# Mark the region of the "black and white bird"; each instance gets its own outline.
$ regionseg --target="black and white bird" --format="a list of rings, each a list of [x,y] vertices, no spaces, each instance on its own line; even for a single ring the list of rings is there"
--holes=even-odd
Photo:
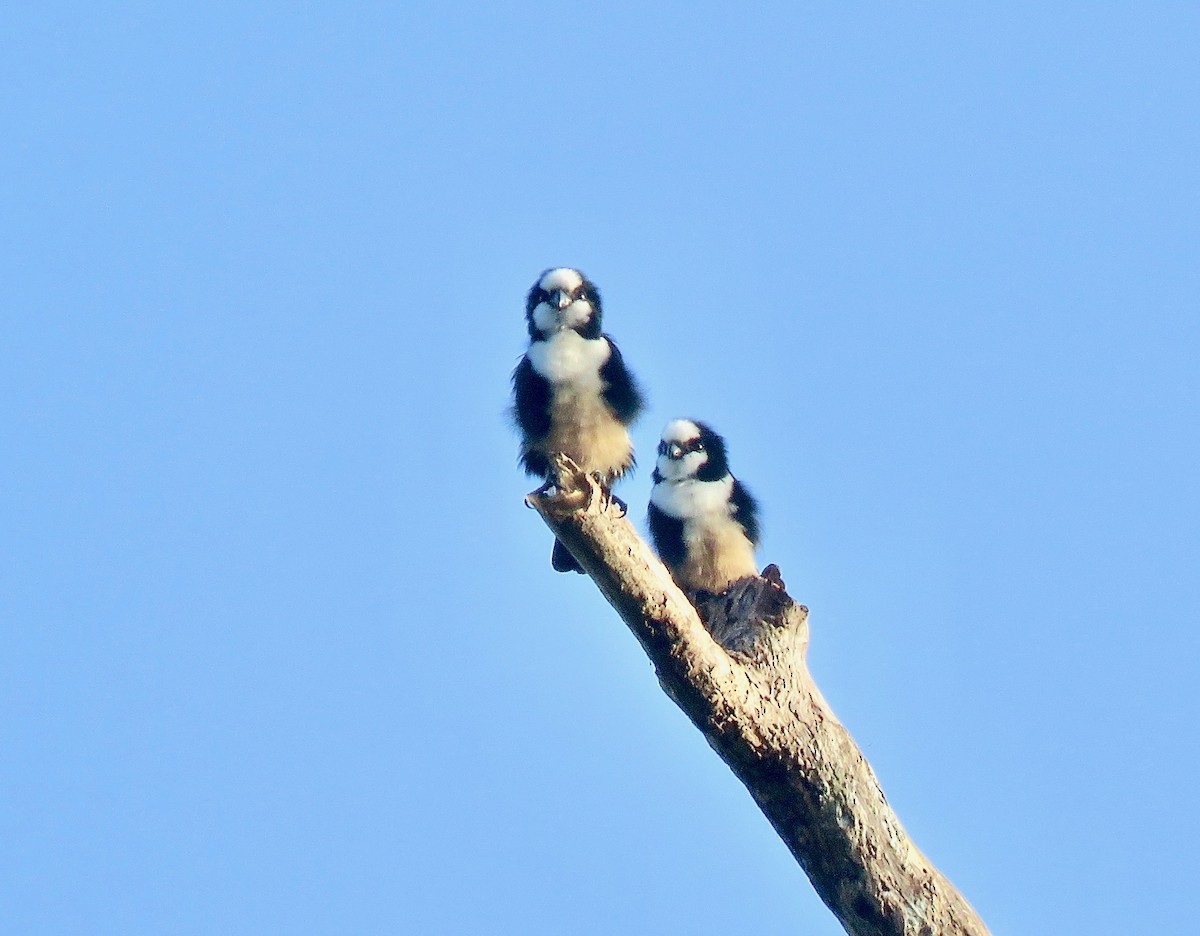
[[[607,488],[634,465],[632,444],[626,427],[638,416],[644,404],[642,393],[612,339],[601,331],[602,308],[599,290],[579,270],[558,267],[544,272],[528,293],[525,312],[531,345],[513,373],[514,417],[521,434],[520,461],[527,473],[552,482],[551,458],[561,452],[597,478]],[[551,563],[557,571],[583,571],[569,551],[556,539]]]
[[[678,418],[668,423],[661,434],[648,512],[649,527],[656,550],[683,591],[723,592],[736,579],[759,574],[753,553],[759,541],[758,505],[745,486],[730,473],[725,440],[704,423]]]

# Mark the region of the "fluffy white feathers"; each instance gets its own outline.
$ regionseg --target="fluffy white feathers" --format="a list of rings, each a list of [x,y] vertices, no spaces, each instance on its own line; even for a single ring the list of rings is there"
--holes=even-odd
[[[651,492],[651,503],[670,516],[682,520],[700,520],[704,524],[710,524],[731,516],[730,503],[734,479],[729,474],[716,481],[702,481],[694,477],[694,471],[689,476],[671,480],[663,470],[662,463],[667,460],[665,456],[659,456],[659,472],[663,479],[654,485]],[[702,453],[690,453],[685,458],[670,465],[677,468],[684,461],[695,456],[703,457]]]
[[[532,343],[527,354],[531,366],[543,377],[553,385],[572,384],[594,388],[600,385],[599,371],[612,355],[610,346],[606,338],[586,339],[570,329],[559,332],[546,340]]]

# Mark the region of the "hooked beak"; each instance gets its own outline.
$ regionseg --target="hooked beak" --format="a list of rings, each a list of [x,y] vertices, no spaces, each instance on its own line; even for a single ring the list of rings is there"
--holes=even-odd
[[[668,457],[673,460],[677,460],[683,457],[684,453],[683,447],[679,444],[674,442],[669,445],[668,452]]]
[[[572,303],[572,298],[565,290],[559,289],[550,293],[549,298],[549,304],[560,312]]]

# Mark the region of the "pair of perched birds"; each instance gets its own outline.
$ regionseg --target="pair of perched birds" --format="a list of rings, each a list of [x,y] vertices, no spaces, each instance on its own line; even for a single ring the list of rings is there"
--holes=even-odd
[[[599,291],[579,270],[557,267],[543,272],[528,294],[525,310],[530,346],[513,374],[514,416],[521,435],[520,460],[527,473],[552,483],[552,457],[563,453],[608,488],[635,464],[627,427],[643,409],[644,397],[612,339],[601,331],[602,306]],[[654,546],[679,586],[686,591],[722,592],[738,578],[759,574],[753,554],[759,538],[756,501],[730,472],[725,441],[704,422],[676,418],[665,426],[658,446],[648,516]],[[557,571],[583,570],[563,544],[556,540],[551,563]]]

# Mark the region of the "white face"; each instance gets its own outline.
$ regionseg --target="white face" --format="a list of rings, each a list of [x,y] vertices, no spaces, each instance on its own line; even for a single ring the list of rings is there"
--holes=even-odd
[[[561,331],[573,329],[585,324],[591,319],[593,312],[591,302],[577,295],[584,282],[582,275],[576,270],[569,268],[557,268],[546,273],[539,282],[539,288],[551,294],[551,300],[539,303],[532,312],[534,324],[541,333],[548,336]]]
[[[684,419],[677,419],[668,423],[662,432],[656,466],[659,473],[665,481],[677,482],[694,477],[696,473],[707,460],[708,454],[694,447],[699,443],[700,431],[694,422]]]

